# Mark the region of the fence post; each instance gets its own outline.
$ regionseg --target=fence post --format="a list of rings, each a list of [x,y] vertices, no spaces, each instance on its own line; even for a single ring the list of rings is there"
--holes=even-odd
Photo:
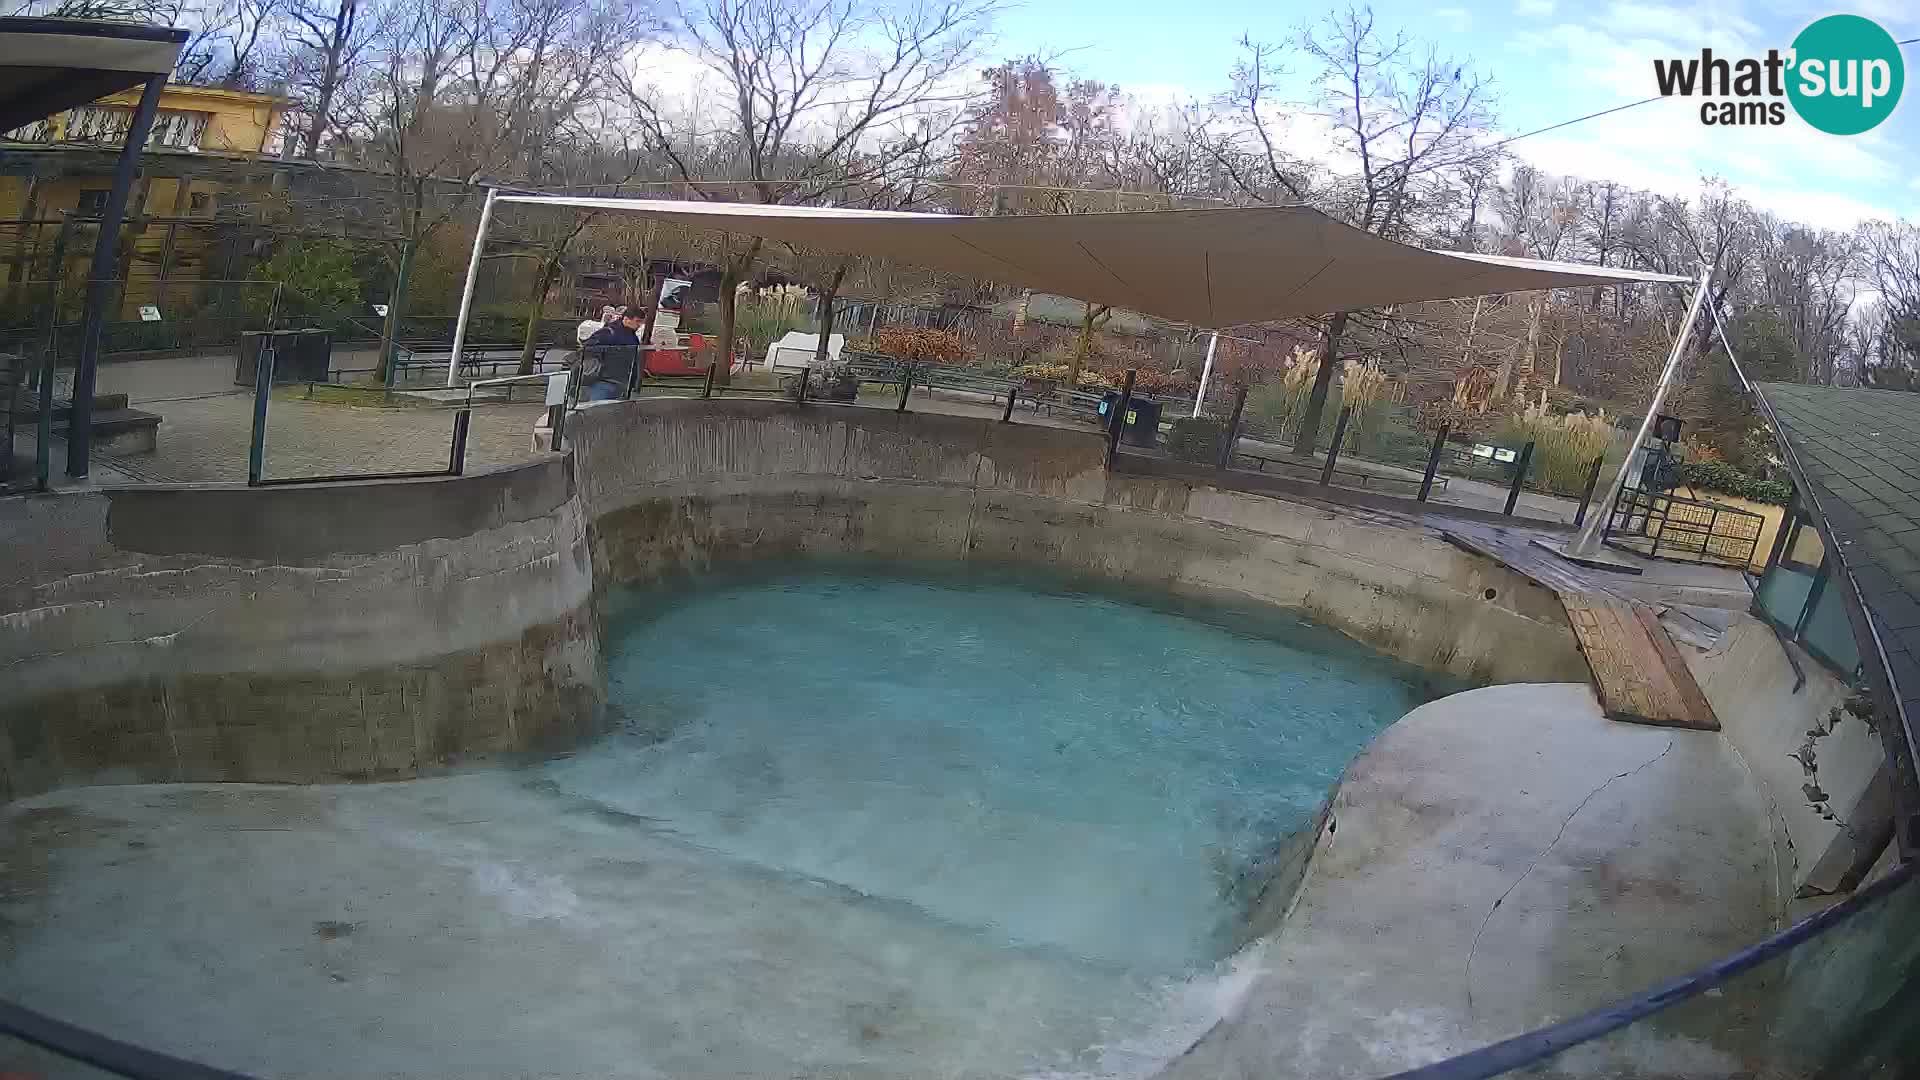
[[[1334,433],[1321,474],[1319,483],[1324,486],[1331,484],[1337,460],[1351,415],[1351,407],[1343,407],[1337,419]]]
[[[712,398],[715,386],[715,375],[716,365],[711,360],[706,367],[703,389],[702,398]]]
[[[636,355],[634,368],[630,375],[627,397],[632,398],[643,381],[647,350],[651,347],[659,307],[668,275],[663,273],[660,281],[655,287],[647,306]]]
[[[810,365],[806,365],[801,371],[796,390],[796,403],[804,405],[807,399],[808,384],[810,379]]]
[[[1010,423],[1019,388],[1018,384],[1009,387],[1007,398],[1001,421],[1003,423]]]
[[[1574,521],[1575,528],[1583,526],[1604,462],[1604,455],[1596,458],[1590,468],[1584,485],[1581,500]]]
[[[123,148],[117,159],[107,199],[101,218],[86,284],[87,292],[69,411],[67,474],[77,479],[89,476],[92,438],[92,420],[98,360],[114,284],[119,273],[120,235],[140,156],[152,129],[166,77],[158,74],[147,81],[123,140]]]
[[[1230,468],[1237,448],[1238,434],[1248,393],[1248,386],[1242,385],[1237,387],[1230,417],[1219,452],[1217,468],[1223,470]]]
[[[911,366],[904,363],[900,365],[901,390],[896,412],[904,413],[907,409],[910,395],[913,384],[913,372]]]
[[[275,360],[275,353],[270,337],[263,337],[256,365],[255,395],[248,462],[248,486],[259,486],[264,476],[264,449],[268,417],[268,407]]]
[[[48,305],[42,316],[45,333],[45,344],[38,389],[38,423],[36,431],[36,490],[42,492],[50,490],[53,393],[58,353],[58,312],[63,298],[61,293],[68,242],[73,224],[73,211],[62,211],[62,222],[53,245],[52,264],[55,270],[49,288]]]
[[[1423,502],[1428,501],[1449,430],[1448,424],[1442,423],[1437,430],[1431,446],[1430,452],[1417,500]]]
[[[40,367],[37,392],[38,406],[36,433],[35,490],[41,492],[50,491],[53,396],[57,355],[51,344],[51,334],[50,341]],[[7,452],[11,454],[12,448],[8,447]],[[56,286],[56,304],[58,303]]]
[[[1128,369],[1113,414],[1108,419],[1108,444],[1105,462],[1106,468],[1110,471],[1117,454],[1117,447],[1125,422],[1126,414],[1130,406],[1131,397],[1137,374],[1137,369]]]
[[[1530,464],[1535,445],[1534,441],[1528,441],[1523,447],[1518,458],[1514,476],[1503,511],[1504,516],[1513,516]]]
[[[453,476],[463,475],[468,433],[471,416],[471,408],[462,408],[456,412],[454,417],[448,473]]]

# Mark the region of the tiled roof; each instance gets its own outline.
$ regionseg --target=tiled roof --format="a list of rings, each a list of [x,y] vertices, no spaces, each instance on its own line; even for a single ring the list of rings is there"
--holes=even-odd
[[[1920,393],[1769,383],[1758,386],[1777,417],[1826,519],[1826,530],[1858,582],[1886,652],[1893,689],[1906,717],[1920,716]],[[1870,658],[1873,650],[1863,642],[1861,654]]]

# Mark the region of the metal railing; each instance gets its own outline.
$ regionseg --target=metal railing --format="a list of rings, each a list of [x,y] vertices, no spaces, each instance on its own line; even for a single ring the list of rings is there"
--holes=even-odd
[[[279,486],[356,481],[405,479],[462,475],[464,471],[467,441],[472,411],[470,405],[454,410],[447,467],[439,469],[397,471],[269,478],[265,476],[267,438],[275,361],[275,350],[270,341],[262,345],[256,362],[252,420],[249,445],[247,483],[249,487]]]
[[[1620,490],[1607,523],[1606,540],[1610,545],[1652,558],[1715,563],[1745,570],[1750,566],[1765,527],[1765,516],[1723,504],[1630,487]]]

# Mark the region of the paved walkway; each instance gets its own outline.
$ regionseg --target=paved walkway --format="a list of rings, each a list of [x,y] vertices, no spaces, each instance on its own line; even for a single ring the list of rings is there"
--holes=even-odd
[[[162,419],[156,452],[106,459],[104,466],[145,482],[245,482],[252,423],[252,393],[232,383],[233,358],[215,354],[102,365],[98,378],[100,393],[127,393],[131,407],[158,414]],[[266,461],[268,477],[315,476],[430,469],[447,465],[454,413],[450,408],[374,408],[316,403],[277,394],[270,405]],[[470,428],[467,459],[469,469],[507,464],[532,457],[530,431],[543,409],[535,403],[476,406]]]

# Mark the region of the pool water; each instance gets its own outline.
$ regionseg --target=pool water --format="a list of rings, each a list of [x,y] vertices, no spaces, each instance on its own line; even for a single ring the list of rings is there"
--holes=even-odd
[[[620,598],[608,628],[609,701],[621,720],[616,735],[548,769],[559,790],[644,822],[677,842],[801,881],[827,884],[987,942],[1144,979],[1206,972],[1238,944],[1246,905],[1275,846],[1306,823],[1343,770],[1376,733],[1431,695],[1420,675],[1332,632],[1292,617],[1142,601],[1053,581],[838,566],[635,591]]]

